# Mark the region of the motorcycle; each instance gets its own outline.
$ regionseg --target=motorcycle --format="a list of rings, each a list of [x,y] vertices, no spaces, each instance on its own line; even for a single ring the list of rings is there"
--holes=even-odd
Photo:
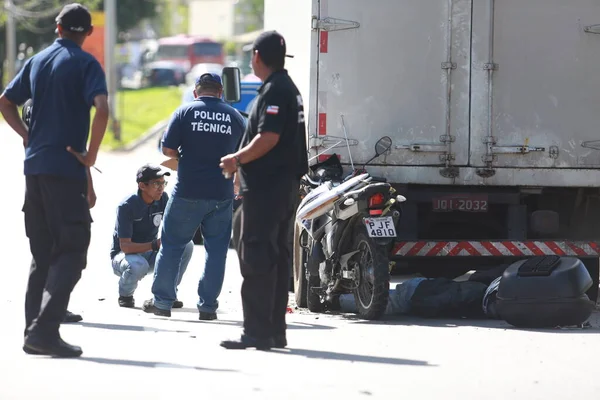
[[[364,168],[372,161],[390,150],[392,141],[387,135],[376,143],[375,150],[376,155],[360,169],[355,168],[350,175],[343,179],[341,165],[336,155],[321,163],[312,166],[309,172],[301,180],[301,201],[297,210],[294,234],[294,262],[293,269],[296,303],[301,307],[307,306],[310,311],[318,312],[339,307],[339,295],[353,293],[359,317],[369,320],[379,319],[386,310],[389,297],[390,267],[389,253],[396,235],[396,230],[401,218],[401,203],[406,200],[384,179],[371,176]]]

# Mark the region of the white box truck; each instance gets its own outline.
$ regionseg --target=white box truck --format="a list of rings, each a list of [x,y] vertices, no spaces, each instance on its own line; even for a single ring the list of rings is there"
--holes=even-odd
[[[585,0],[265,0],[265,29],[277,29],[287,40],[288,52],[297,56],[286,64],[308,104],[308,139],[312,155],[337,153],[344,165],[365,163],[372,155],[374,143],[384,135],[393,138],[392,150],[367,168],[372,175],[386,177],[407,199],[397,240],[390,252],[398,268],[433,275],[458,275],[464,271],[537,255],[575,256],[583,260],[596,282],[589,295],[596,297],[600,240],[600,2]],[[348,141],[330,150],[329,145],[347,137]]]

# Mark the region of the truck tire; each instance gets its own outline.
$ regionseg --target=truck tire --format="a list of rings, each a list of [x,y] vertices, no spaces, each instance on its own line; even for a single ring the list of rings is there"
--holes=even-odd
[[[375,320],[380,318],[386,310],[389,299],[389,284],[390,280],[389,265],[389,259],[384,247],[376,244],[367,234],[364,228],[360,227],[353,240],[353,248],[362,251],[355,255],[359,274],[358,287],[354,291],[355,301],[358,315],[362,318],[368,320]]]
[[[305,308],[307,305],[307,285],[305,264],[307,256],[306,251],[303,247],[300,246],[300,229],[297,224],[294,224],[293,249],[293,266],[292,277],[293,281],[295,302],[298,307]]]

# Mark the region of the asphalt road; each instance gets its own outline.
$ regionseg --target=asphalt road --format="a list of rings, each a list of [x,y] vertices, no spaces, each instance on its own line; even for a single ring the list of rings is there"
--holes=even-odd
[[[120,199],[135,189],[135,171],[144,162],[161,160],[152,141],[132,153],[101,154],[97,165],[104,173],[94,173],[99,202],[92,211],[94,220],[88,267],[72,296],[70,310],[84,314],[83,323],[62,325],[63,339],[83,347],[83,358],[67,360],[25,355],[22,351],[23,299],[30,258],[21,211],[24,188],[22,172],[22,147],[16,135],[0,122],[4,190],[2,198],[3,226],[0,235],[3,251],[0,285],[0,399],[170,399],[197,398],[214,399],[357,398],[464,399],[532,399],[597,398],[600,388],[595,369],[600,348],[599,334],[600,318],[595,314],[588,329],[533,331],[515,329],[500,321],[436,320],[388,317],[382,321],[368,323],[347,315],[316,315],[300,310],[288,315],[290,349],[267,352],[253,351],[228,351],[219,347],[220,340],[239,336],[242,317],[239,291],[241,280],[235,254],[230,252],[218,321],[199,322],[195,306],[197,281],[203,265],[203,248],[198,245],[180,289],[180,298],[186,304],[169,319],[144,314],[140,309],[120,309],[117,304],[117,277],[113,275],[108,259],[116,206]],[[150,296],[151,277],[141,282],[136,295],[137,306]]]

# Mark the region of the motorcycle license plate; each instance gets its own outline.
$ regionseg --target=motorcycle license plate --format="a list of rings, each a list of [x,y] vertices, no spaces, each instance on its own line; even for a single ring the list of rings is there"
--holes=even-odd
[[[368,235],[373,238],[396,237],[396,232],[393,220],[391,216],[385,217],[364,218],[364,222],[367,229]]]

